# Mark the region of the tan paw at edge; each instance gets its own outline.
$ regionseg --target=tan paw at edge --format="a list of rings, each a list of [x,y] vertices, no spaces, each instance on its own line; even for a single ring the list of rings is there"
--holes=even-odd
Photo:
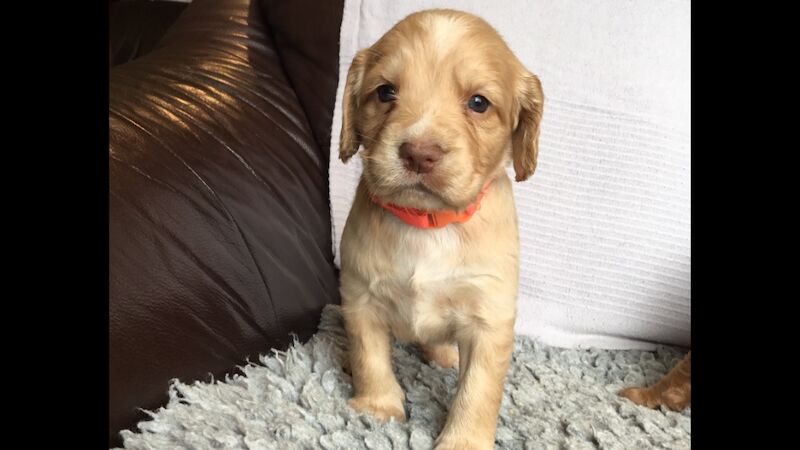
[[[653,408],[659,406],[659,402],[656,399],[652,398],[651,392],[646,388],[631,387],[621,390],[618,395],[628,399],[638,405]]]

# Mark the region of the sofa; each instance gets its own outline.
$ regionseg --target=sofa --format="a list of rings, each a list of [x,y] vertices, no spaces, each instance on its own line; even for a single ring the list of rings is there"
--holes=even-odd
[[[135,0],[110,2],[109,15],[109,446],[119,446],[119,430],[128,429],[166,403],[169,380],[193,381],[223,378],[259,354],[287,347],[294,339],[305,341],[315,332],[323,305],[339,303],[336,267],[333,262],[327,169],[332,111],[338,79],[338,40],[343,1],[199,0],[187,3]]]

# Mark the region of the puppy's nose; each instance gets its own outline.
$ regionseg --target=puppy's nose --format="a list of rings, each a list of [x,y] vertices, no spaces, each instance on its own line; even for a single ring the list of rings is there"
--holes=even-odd
[[[429,141],[421,140],[404,142],[399,149],[399,156],[409,170],[419,173],[428,173],[432,171],[434,167],[442,158],[443,152],[440,146]]]

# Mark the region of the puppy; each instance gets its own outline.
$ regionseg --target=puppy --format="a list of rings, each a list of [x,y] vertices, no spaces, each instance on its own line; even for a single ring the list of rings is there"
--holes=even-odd
[[[672,370],[659,380],[655,385],[645,388],[628,388],[623,390],[618,394],[624,397],[639,405],[651,408],[655,408],[663,404],[672,410],[681,411],[691,404],[691,351]]]
[[[341,241],[341,286],[342,310],[350,345],[349,362],[355,393],[349,405],[383,420],[405,420],[404,394],[393,373],[390,357],[390,337],[420,344],[425,357],[444,367],[458,367],[460,381],[445,424],[435,443],[435,449],[493,449],[497,417],[513,344],[518,280],[518,240],[517,215],[505,166],[513,162],[517,182],[531,177],[536,166],[540,120],[543,112],[543,94],[539,79],[523,67],[494,29],[479,17],[452,10],[431,10],[412,14],[397,24],[371,47],[357,53],[349,69],[344,90],[340,158],[345,163],[362,147],[363,171]]]

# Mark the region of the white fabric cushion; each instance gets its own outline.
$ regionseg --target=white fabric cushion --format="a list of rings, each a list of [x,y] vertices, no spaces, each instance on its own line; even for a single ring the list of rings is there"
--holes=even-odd
[[[330,167],[330,188],[334,243],[337,265],[340,239],[362,168],[358,157],[346,165],[337,160],[341,117],[341,99],[346,72],[357,50],[368,47],[400,19],[415,11],[436,7],[459,9],[478,14],[494,26],[527,68],[539,76],[546,96],[537,172],[526,182],[513,184],[519,215],[521,248],[517,332],[542,339],[546,344],[563,347],[592,346],[607,348],[653,348],[656,342],[690,346],[690,1],[550,0],[409,0],[400,2],[375,0],[346,0],[341,33],[340,80],[333,120]]]

